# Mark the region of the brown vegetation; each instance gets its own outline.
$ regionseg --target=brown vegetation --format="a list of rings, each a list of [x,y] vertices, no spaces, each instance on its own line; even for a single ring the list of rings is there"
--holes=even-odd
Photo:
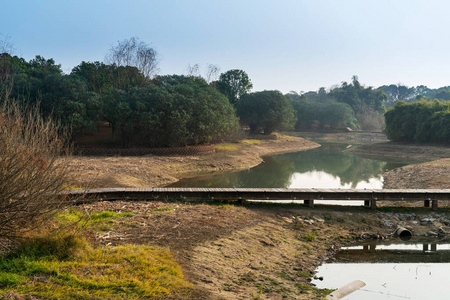
[[[15,241],[20,238],[22,233],[39,225],[38,221],[42,221],[58,209],[68,204],[59,193],[70,179],[65,165],[65,156],[60,156],[65,148],[65,137],[58,133],[58,127],[50,121],[44,121],[40,116],[37,110],[24,111],[12,102],[4,101],[0,108],[0,246],[5,246],[6,241]]]

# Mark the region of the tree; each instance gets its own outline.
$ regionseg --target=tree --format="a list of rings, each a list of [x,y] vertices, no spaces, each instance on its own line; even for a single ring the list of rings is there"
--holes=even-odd
[[[293,129],[296,119],[294,116],[294,111],[291,103],[278,91],[264,91],[244,95],[239,102],[237,108],[238,115],[243,123],[247,124],[250,128],[251,133],[260,133],[262,130],[264,134],[269,134],[276,130],[288,130]]]
[[[408,87],[404,85],[400,84],[392,84],[388,86],[383,86],[377,89],[378,90],[382,90],[387,96],[386,104],[389,106],[393,106],[396,102],[403,100],[403,101],[410,102],[418,93],[417,89],[413,87]]]
[[[186,68],[188,77],[189,76],[196,77],[200,77],[200,66],[199,64],[195,64],[191,66],[192,65],[188,64],[187,69]]]
[[[157,58],[158,55],[155,49],[151,48],[149,45],[135,37],[119,41],[116,46],[111,47],[105,59],[108,64],[113,64],[119,67],[136,67],[145,77],[152,78],[157,72],[158,61]]]
[[[418,102],[408,103],[401,101],[396,103],[394,107],[385,113],[386,127],[386,133],[389,139],[396,141],[414,142],[419,143],[430,142],[449,143],[450,121],[449,115],[450,113],[450,101],[441,102],[437,100],[429,102],[423,100]]]
[[[171,147],[207,143],[221,140],[235,133],[238,128],[238,121],[233,107],[225,96],[208,84],[202,78],[196,77],[171,75],[173,76],[156,76],[152,83],[144,87],[135,87],[127,91],[123,90],[113,89],[103,96],[103,102],[102,117],[112,125],[113,136],[118,136],[123,146],[129,146],[134,142],[140,140],[142,144],[153,147]]]
[[[35,58],[29,61],[28,72],[26,73],[30,76],[38,78],[43,78],[49,75],[62,75],[62,71],[61,66],[60,64],[57,65],[53,59],[46,59],[43,57],[39,55],[38,54]]]
[[[360,84],[357,76],[352,76],[352,83],[343,82],[340,87],[333,88],[328,95],[334,98],[339,102],[346,103],[354,110],[356,118],[361,125],[366,123],[370,124],[370,128],[366,128],[362,127],[362,129],[370,130],[374,128],[380,129],[383,125],[380,116],[385,110],[384,103],[388,99],[386,94],[382,90],[376,89],[376,90],[371,87],[365,87]],[[370,122],[365,122],[365,119],[370,115],[371,120]],[[378,121],[378,124],[374,124]]]
[[[94,92],[102,94],[106,93],[109,89],[113,88],[113,66],[104,64],[104,63],[96,61],[94,62],[86,62],[82,61],[79,65],[74,67],[71,72],[71,75],[81,77],[88,85],[90,90]]]
[[[225,95],[234,106],[236,106],[240,98],[251,90],[253,86],[246,72],[242,70],[234,69],[221,74],[217,83],[217,87],[219,91]]]
[[[207,67],[205,75],[205,78],[206,82],[210,84],[211,82],[216,81],[220,71],[220,67],[216,65],[210,64],[208,64]]]
[[[200,66],[198,63],[191,66],[189,63],[186,69],[187,73],[188,76],[195,77],[200,77],[204,79],[210,85],[213,81],[217,80],[217,77],[220,71],[220,67],[216,65],[210,64],[207,65],[206,70],[204,76],[201,75]]]

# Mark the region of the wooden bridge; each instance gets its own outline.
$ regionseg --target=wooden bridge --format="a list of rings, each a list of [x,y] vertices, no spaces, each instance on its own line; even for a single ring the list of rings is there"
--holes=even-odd
[[[438,201],[450,201],[450,189],[363,189],[313,189],[259,188],[102,188],[101,189],[71,190],[66,193],[71,197],[75,197],[83,195],[86,200],[163,200],[171,199],[176,200],[235,200],[243,203],[247,200],[283,200],[287,201],[304,200],[304,204],[313,207],[315,200],[326,200],[333,201],[340,200],[344,201],[355,200],[363,200],[365,206],[369,206],[373,209],[376,209],[377,201],[424,201],[424,207],[430,207],[430,203],[433,210],[438,210]]]

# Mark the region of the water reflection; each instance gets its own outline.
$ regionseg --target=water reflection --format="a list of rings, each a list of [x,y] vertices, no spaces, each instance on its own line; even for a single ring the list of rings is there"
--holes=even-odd
[[[397,240],[386,242],[373,242],[365,243],[355,246],[345,247],[341,248],[334,258],[338,262],[342,263],[351,262],[367,262],[378,263],[385,262],[408,263],[415,262],[419,263],[430,262],[450,262],[450,240],[422,239],[418,243],[416,238],[410,240]]]
[[[382,188],[382,173],[386,170],[405,165],[401,163],[396,164],[367,158],[362,158],[346,152],[341,152],[349,146],[345,144],[324,144],[322,147],[310,150],[267,157],[264,157],[265,162],[254,168],[245,171],[207,176],[180,181],[170,186],[187,187],[220,187],[265,188],[371,188]]]
[[[447,275],[450,267],[450,240],[420,239],[414,238],[408,241],[397,240],[391,241],[384,241],[377,243],[366,243],[341,249],[334,258],[335,262],[328,261],[317,269],[317,276],[323,277],[323,281],[317,280],[312,282],[320,288],[338,288],[356,279],[364,281],[367,285],[360,290],[346,297],[345,299],[447,299],[449,294],[446,288],[448,281]]]

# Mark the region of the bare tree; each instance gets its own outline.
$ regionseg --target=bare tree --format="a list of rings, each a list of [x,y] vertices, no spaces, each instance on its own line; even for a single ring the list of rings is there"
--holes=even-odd
[[[200,68],[199,64],[195,64],[191,66],[192,65],[188,64],[187,69],[187,75],[193,77],[200,77]]]
[[[66,136],[60,133],[58,126],[51,121],[42,119],[37,108],[25,111],[16,104],[6,99],[0,99],[0,243],[0,247],[5,246],[6,241],[16,241],[21,238],[23,232],[35,228],[57,211],[71,203],[61,194],[69,180],[69,173],[65,165],[67,154],[65,145]]]
[[[6,53],[11,55],[13,53],[14,49],[12,43],[10,42],[11,38],[9,37],[7,37],[3,39],[0,39],[0,54],[2,54]]]
[[[205,80],[209,83],[210,83],[217,80],[220,74],[220,67],[216,65],[210,64],[208,64],[205,76]]]
[[[127,66],[136,67],[145,76],[150,78],[156,74],[158,70],[158,61],[157,57],[158,55],[155,49],[151,48],[147,43],[141,41],[135,37],[119,41],[116,46],[111,47],[108,54],[106,55],[105,62],[109,64],[114,64],[117,66]]]
[[[220,71],[220,67],[216,65],[210,64],[208,64],[204,76],[201,75],[200,66],[198,63],[193,65],[188,64],[187,68],[186,68],[188,77],[189,76],[197,77],[201,77],[208,83],[210,83],[218,79]]]

